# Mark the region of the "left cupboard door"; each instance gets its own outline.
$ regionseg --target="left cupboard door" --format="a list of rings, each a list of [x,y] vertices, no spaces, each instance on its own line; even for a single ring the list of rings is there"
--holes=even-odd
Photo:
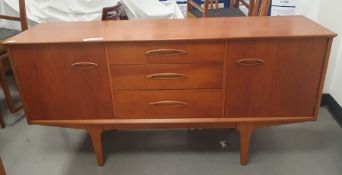
[[[95,43],[87,44],[57,44],[35,45],[19,45],[11,47],[12,63],[15,69],[21,92],[28,114],[28,120],[57,120],[61,119],[65,120],[90,119],[108,119],[114,117],[113,105],[112,100],[110,82],[104,47],[102,44]]]

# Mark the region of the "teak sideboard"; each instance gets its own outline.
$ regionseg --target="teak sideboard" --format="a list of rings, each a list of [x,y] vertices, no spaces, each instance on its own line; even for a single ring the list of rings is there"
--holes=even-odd
[[[91,138],[99,167],[104,165],[101,138],[103,131],[114,129],[119,130],[159,128],[236,128],[240,134],[240,160],[242,165],[247,164],[250,139],[255,128],[317,120],[323,87],[332,41],[336,34],[302,16],[291,17],[243,17],[176,20],[81,22],[66,22],[41,24],[3,42],[9,49],[11,63],[23,101],[29,124],[45,125],[72,128],[86,129]]]

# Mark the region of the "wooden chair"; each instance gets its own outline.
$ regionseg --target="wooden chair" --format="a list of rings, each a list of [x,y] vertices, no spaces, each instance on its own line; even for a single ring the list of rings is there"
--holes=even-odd
[[[255,15],[253,14],[252,16],[266,16],[268,15],[271,2],[271,0],[262,0],[261,4],[259,1],[261,0],[258,0],[258,2],[259,6],[258,11],[253,12],[255,13]]]
[[[11,112],[14,113],[21,109],[22,107],[23,106],[15,107],[9,88],[8,82],[6,76],[6,71],[7,73],[10,69],[8,57],[8,55],[5,47],[0,44],[0,84],[4,92],[5,98]],[[21,26],[21,31],[3,28],[0,28],[0,42],[6,39],[27,29],[28,29],[28,23],[27,19],[26,12],[25,0],[19,0],[19,5],[20,13],[19,17],[14,16],[0,15],[0,19],[2,19],[16,21],[20,22]]]
[[[227,17],[242,16],[246,16],[241,10],[240,7],[241,5],[246,7],[248,9],[248,13],[247,16],[263,16],[267,16],[270,4],[270,0],[251,0],[248,2],[245,0],[231,0],[230,3],[230,8],[218,8],[218,0],[204,0],[204,7],[203,7],[198,4],[193,0],[188,0],[188,12],[192,14],[196,17]],[[195,8],[195,10],[192,9]]]
[[[18,21],[20,22],[22,31],[27,30],[28,28],[28,24],[26,12],[25,0],[19,0],[19,10],[20,14],[19,17],[13,16],[1,15],[0,13],[0,19],[12,20],[13,21]],[[6,34],[14,34],[11,32],[18,32],[16,31],[9,31],[7,28]],[[0,35],[2,37],[6,36],[7,35]],[[5,32],[3,33],[5,34]],[[8,35],[7,37],[9,37]]]
[[[122,9],[122,5],[120,2],[116,5],[111,7],[107,7],[103,8],[102,13],[102,21],[111,20],[127,20],[127,18],[128,17],[122,16],[123,7]]]

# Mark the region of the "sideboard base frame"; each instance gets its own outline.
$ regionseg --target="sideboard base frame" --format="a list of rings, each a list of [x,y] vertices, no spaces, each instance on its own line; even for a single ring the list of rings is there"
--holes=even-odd
[[[98,166],[104,166],[104,157],[102,145],[102,135],[104,131],[111,130],[124,130],[147,129],[159,129],[182,128],[234,128],[238,130],[240,134],[240,165],[246,165],[248,161],[250,142],[253,132],[256,128],[287,124],[309,121],[314,121],[313,117],[282,117],[280,118],[264,117],[262,118],[212,118],[190,119],[121,119],[99,120],[52,120],[48,121],[39,120],[31,121],[30,124],[61,127],[79,129],[85,129],[89,135],[92,142],[93,148],[95,153]]]

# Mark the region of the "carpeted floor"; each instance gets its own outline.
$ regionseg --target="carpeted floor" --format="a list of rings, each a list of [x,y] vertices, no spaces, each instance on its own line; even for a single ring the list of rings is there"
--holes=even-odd
[[[89,139],[84,131],[40,126],[27,126],[23,111],[11,116],[6,109],[6,105],[1,94],[1,108],[8,125],[6,129],[0,131],[0,155],[3,161],[8,175],[147,175],[272,175],[342,175],[342,130],[325,108],[321,108],[319,121],[281,126],[269,128],[257,129],[253,137],[250,154],[250,163],[246,166],[239,166],[239,143],[238,134],[233,130],[226,129],[214,130],[167,130],[161,131],[157,130],[143,131],[122,131],[105,133],[103,141],[106,158],[106,163],[104,167],[97,167],[96,162]],[[226,147],[221,146],[226,143]]]

